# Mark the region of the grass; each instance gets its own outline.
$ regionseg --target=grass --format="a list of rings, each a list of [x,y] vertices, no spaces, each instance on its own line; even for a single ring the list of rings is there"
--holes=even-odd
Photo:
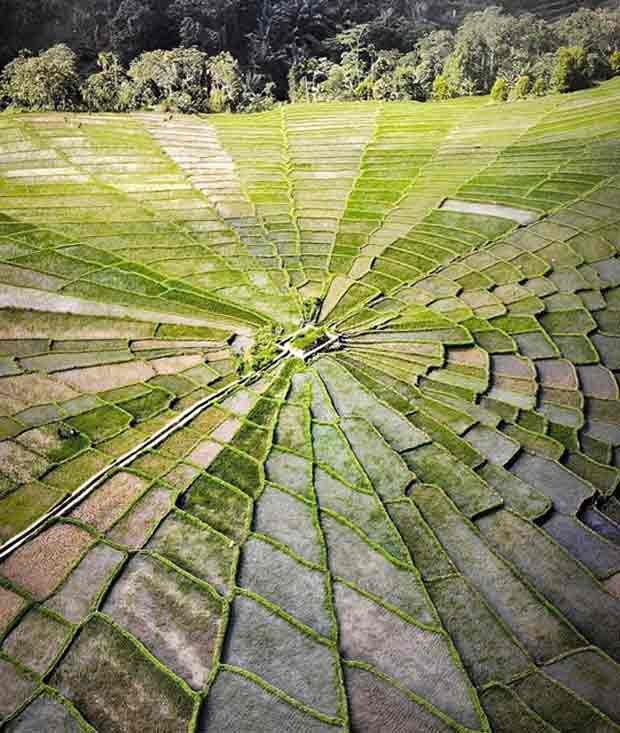
[[[491,732],[519,721],[556,730],[609,729],[620,722],[617,706],[620,654],[619,410],[620,216],[620,83],[614,79],[594,90],[499,105],[479,97],[433,104],[395,103],[296,105],[258,115],[164,116],[10,115],[0,123],[0,456],[0,540],[7,540],[96,473],[210,393],[215,403],[131,463],[128,488],[99,487],[62,523],[55,523],[0,564],[0,725],[50,727],[54,701],[75,718],[109,731],[200,731],[205,725],[238,730],[385,730],[405,720],[424,729]],[[291,357],[235,388],[243,352],[267,368],[285,340],[308,354],[330,331],[339,334],[338,350],[303,361]],[[62,616],[87,592],[77,564],[93,545],[86,616]],[[502,216],[497,204],[533,212],[539,219],[524,227]],[[45,619],[55,641],[45,650],[28,617]],[[46,667],[44,704],[27,696]],[[112,569],[95,564],[112,553],[120,561]],[[469,212],[442,209],[447,198]],[[197,635],[207,642],[196,657]]]
[[[240,489],[250,496],[255,497],[259,492],[262,481],[258,463],[247,454],[225,447],[209,468],[209,474]]]
[[[138,423],[147,420],[165,410],[169,407],[172,399],[171,395],[161,390],[154,390],[147,395],[122,403],[122,409],[134,416],[135,423]]]
[[[230,444],[230,445],[260,461],[265,459],[271,446],[271,436],[269,431],[258,427],[249,423],[244,423]]]
[[[228,536],[236,542],[241,542],[244,538],[248,515],[251,509],[251,503],[246,495],[230,486],[209,476],[201,476],[194,482],[181,499],[181,505],[184,510],[197,517],[223,534]]]
[[[63,498],[63,493],[36,483],[24,484],[11,493],[0,498],[0,507],[4,518],[0,532],[0,540],[7,541],[13,536],[24,530],[34,522],[38,517],[46,512]]]
[[[279,411],[279,404],[271,399],[265,397],[260,399],[248,414],[248,419],[258,425],[267,426],[272,425]]]
[[[131,423],[131,416],[126,412],[111,406],[101,407],[69,420],[68,423],[71,427],[87,436],[93,443],[97,443],[121,433]]]

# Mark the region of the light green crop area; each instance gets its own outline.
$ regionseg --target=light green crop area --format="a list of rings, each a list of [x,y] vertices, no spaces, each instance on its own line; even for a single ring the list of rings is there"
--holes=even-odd
[[[585,92],[500,105],[478,97],[431,104],[385,103],[294,105],[258,115],[0,115],[0,542],[9,542],[91,478],[212,394],[209,405],[157,444],[106,474],[96,489],[0,561],[0,722],[9,731],[316,733],[620,731],[620,79]],[[244,354],[253,354],[268,335],[273,364],[237,386]],[[305,363],[286,349],[315,352]]]

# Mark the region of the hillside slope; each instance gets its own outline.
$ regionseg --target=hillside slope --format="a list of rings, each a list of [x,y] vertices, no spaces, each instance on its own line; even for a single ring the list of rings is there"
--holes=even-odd
[[[8,732],[62,730],[105,733],[315,733],[539,733],[620,730],[620,78],[591,90],[503,105],[478,97],[433,103],[291,105],[261,115],[115,115],[5,114],[0,117],[0,543],[0,635],[0,727]],[[280,344],[264,361],[270,367],[239,385],[237,354],[270,331]],[[46,522],[30,534],[27,527],[47,512]],[[96,474],[88,496],[77,493]]]
[[[57,43],[65,43],[71,46],[85,62],[93,62],[99,50],[109,50],[112,32],[111,24],[121,4],[121,0],[26,0],[18,3],[13,0],[0,0],[0,17],[4,18],[0,36],[2,47],[0,54],[0,64],[5,63],[16,55],[20,49],[27,48],[33,51],[39,51]],[[417,19],[444,26],[454,26],[469,12],[496,5],[503,5],[510,13],[532,12],[549,19],[555,19],[583,7],[600,7],[613,4],[607,0],[588,0],[582,3],[571,0],[551,0],[541,3],[530,0],[509,0],[499,3],[489,0],[450,0],[446,2],[431,1],[421,4],[416,10]],[[176,45],[179,41],[171,27],[171,21],[164,17],[155,27],[149,26],[143,41],[145,50],[151,48],[148,35],[160,37],[159,45]],[[150,4],[146,0],[127,7],[132,11],[128,15],[130,25],[137,26],[144,21],[148,14],[143,10]],[[256,14],[258,6],[250,1],[238,11],[249,18]],[[163,9],[172,3],[164,0],[153,5]],[[332,24],[339,19],[333,17],[327,8],[326,14]],[[246,25],[244,18],[239,18],[240,25]],[[248,26],[248,32],[253,29],[251,21]]]
[[[504,0],[504,2],[494,2],[490,0],[455,0],[446,4],[454,10],[457,17],[461,17],[468,12],[496,5],[504,7],[506,11],[512,14],[519,14],[525,12],[529,12],[551,20],[570,14],[581,8],[593,8],[609,6],[613,4],[604,0],[588,0],[584,2],[577,2],[573,0],[547,0],[540,2],[533,0]]]

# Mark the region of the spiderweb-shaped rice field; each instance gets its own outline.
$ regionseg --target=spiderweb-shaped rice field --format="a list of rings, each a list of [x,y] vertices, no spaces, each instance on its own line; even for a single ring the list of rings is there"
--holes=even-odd
[[[434,104],[394,103],[296,105],[257,115],[214,116],[6,114],[0,118],[0,526],[0,723],[6,731],[369,733],[609,733],[620,726],[620,79],[585,92],[497,106],[477,97]],[[239,354],[270,328],[283,344],[272,365],[239,381]]]

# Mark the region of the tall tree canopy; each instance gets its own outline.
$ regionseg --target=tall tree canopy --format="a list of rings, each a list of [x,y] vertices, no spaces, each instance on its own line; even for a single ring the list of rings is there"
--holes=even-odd
[[[239,106],[233,99],[252,100],[251,107],[274,94],[277,99],[427,99],[433,96],[489,93],[499,78],[499,88],[519,86],[518,99],[526,89],[540,92],[590,83],[616,72],[620,50],[620,9],[596,10],[594,6],[609,4],[608,0],[592,0],[577,7],[571,0],[542,4],[559,17],[543,18],[533,0],[504,0],[502,9],[491,0],[0,0],[0,67],[19,57],[21,64],[6,68],[3,99],[23,103],[23,96],[13,96],[18,74],[25,78],[36,68],[49,68],[49,60],[63,57],[63,50],[39,60],[40,52],[59,46],[72,50],[76,74],[94,77],[81,90],[81,101],[89,108],[106,104],[119,109],[171,97],[192,109]],[[156,84],[155,77],[145,85],[137,72],[173,61],[179,69],[199,59],[214,59],[205,83],[195,83],[189,88]],[[80,97],[73,89],[62,105]],[[115,54],[112,66],[103,54]],[[28,49],[32,57],[28,62],[22,50]],[[236,90],[223,92],[227,82]]]

